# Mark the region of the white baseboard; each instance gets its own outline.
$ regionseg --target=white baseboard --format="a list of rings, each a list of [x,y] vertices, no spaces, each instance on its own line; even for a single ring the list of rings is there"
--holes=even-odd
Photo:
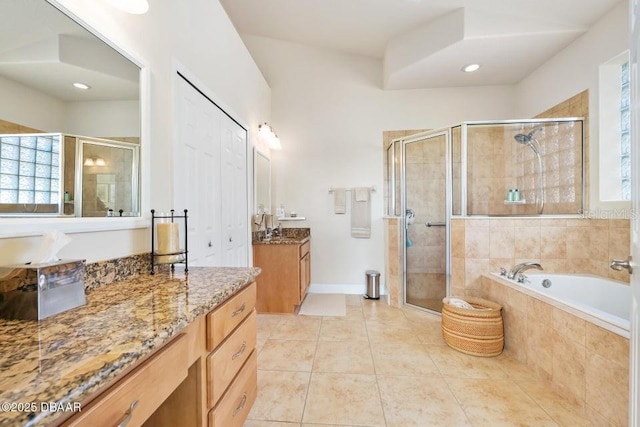
[[[366,285],[362,284],[322,284],[312,283],[309,288],[308,293],[336,293],[356,295],[364,295],[366,292]],[[381,285],[380,290],[381,296],[386,294],[386,289]]]

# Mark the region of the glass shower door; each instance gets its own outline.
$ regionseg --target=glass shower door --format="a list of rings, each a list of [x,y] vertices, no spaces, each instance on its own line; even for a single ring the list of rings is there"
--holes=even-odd
[[[410,138],[403,141],[404,150],[403,209],[405,221],[405,238],[404,261],[405,303],[436,312],[441,312],[442,300],[446,295],[447,289],[447,181],[446,162],[449,131],[439,131]]]

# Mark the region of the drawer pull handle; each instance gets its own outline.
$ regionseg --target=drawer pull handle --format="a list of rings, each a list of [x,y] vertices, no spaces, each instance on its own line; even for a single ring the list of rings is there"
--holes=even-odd
[[[243,312],[246,308],[246,304],[244,302],[241,307],[232,313],[231,317],[235,317]]]
[[[246,392],[245,392],[239,405],[233,412],[232,416],[234,417],[243,409],[245,405],[247,400],[247,396]]]
[[[243,341],[242,345],[239,351],[234,354],[233,353],[232,360],[236,360],[235,359],[243,354],[246,348],[246,341]]]
[[[131,420],[133,413],[133,412],[136,407],[138,403],[138,400],[134,400],[131,404],[129,408],[125,413],[123,417],[119,422],[116,427],[124,427],[128,425],[128,424]]]

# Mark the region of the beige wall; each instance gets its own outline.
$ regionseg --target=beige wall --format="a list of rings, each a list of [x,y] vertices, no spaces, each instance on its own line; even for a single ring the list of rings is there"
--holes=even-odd
[[[29,133],[37,133],[41,132],[41,131],[14,123],[0,119],[0,134],[8,134]]]

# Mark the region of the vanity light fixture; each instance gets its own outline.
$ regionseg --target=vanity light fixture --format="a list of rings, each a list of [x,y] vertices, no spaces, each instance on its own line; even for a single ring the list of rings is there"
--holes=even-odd
[[[91,89],[92,88],[88,85],[84,83],[80,82],[75,82],[74,81],[73,86],[78,89],[85,90]]]
[[[147,0],[108,0],[110,4],[118,9],[128,13],[135,14],[144,14],[149,10],[149,5]]]
[[[476,71],[480,68],[480,65],[476,63],[472,63],[472,64],[465,65],[462,69],[463,72],[470,73]]]
[[[271,149],[278,150],[282,150],[281,144],[279,139],[273,130],[273,128],[265,122],[264,124],[259,125],[258,135],[267,145]]]
[[[84,161],[83,165],[86,166],[92,167],[93,166],[100,166],[98,167],[106,166],[106,163],[104,159],[99,157],[95,158],[93,158],[87,157]]]

